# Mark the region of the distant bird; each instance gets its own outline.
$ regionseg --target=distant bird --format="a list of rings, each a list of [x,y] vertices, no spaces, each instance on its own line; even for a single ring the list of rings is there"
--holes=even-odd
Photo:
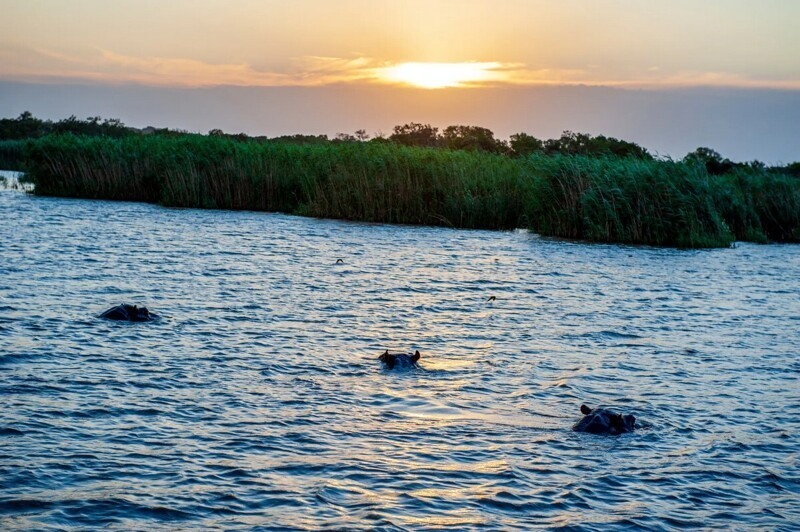
[[[339,263],[343,264],[344,263],[343,259],[339,258],[338,260],[337,258],[336,264],[341,264]]]
[[[490,296],[488,299],[489,302],[494,301],[496,301],[496,296]]]

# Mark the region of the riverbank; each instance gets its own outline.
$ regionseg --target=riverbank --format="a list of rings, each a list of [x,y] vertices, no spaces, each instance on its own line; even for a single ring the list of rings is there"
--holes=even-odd
[[[735,240],[800,242],[800,179],[754,167],[734,170],[724,175],[710,175],[703,164],[634,158],[534,154],[515,158],[490,153],[402,146],[388,142],[352,142],[305,144],[272,141],[242,140],[210,135],[137,135],[118,138],[52,134],[26,143],[24,165],[39,195],[153,202],[169,206],[270,211],[361,221],[493,229],[526,227],[545,235],[592,241],[683,247],[726,247]]]

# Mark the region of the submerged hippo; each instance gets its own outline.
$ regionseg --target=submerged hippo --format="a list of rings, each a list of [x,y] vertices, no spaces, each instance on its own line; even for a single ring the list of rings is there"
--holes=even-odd
[[[572,429],[579,432],[587,432],[595,434],[606,434],[615,435],[634,431],[635,417],[632,415],[622,415],[612,410],[604,408],[598,408],[592,409],[585,405],[581,405],[580,409],[584,417]]]
[[[415,351],[414,355],[406,354],[390,354],[387,349],[379,358],[380,361],[384,363],[387,369],[391,370],[395,368],[412,368],[417,366],[417,361],[420,359],[421,355],[419,351]]]
[[[100,316],[100,317],[113,320],[138,322],[151,321],[153,318],[146,307],[140,307],[123,303],[104,312]]]

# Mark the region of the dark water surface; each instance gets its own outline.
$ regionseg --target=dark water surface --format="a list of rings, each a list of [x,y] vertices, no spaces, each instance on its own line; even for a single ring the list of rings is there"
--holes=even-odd
[[[533,526],[603,528],[611,525],[671,529],[690,527],[791,528],[800,525],[800,246],[741,246],[736,249],[692,251],[581,244],[542,239],[525,232],[486,232],[344,223],[259,213],[167,209],[145,204],[39,198],[6,189],[0,199],[0,529],[323,529],[527,529]],[[608,438],[571,432],[581,403],[614,405],[637,416],[644,426],[632,434]],[[147,325],[98,320],[101,311],[122,301],[143,304],[163,318]],[[423,352],[419,371],[382,371],[376,357],[385,349]]]

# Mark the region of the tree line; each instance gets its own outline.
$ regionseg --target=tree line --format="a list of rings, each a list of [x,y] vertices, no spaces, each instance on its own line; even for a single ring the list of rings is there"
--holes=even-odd
[[[511,135],[508,141],[496,138],[492,131],[484,127],[463,125],[451,125],[441,130],[429,124],[412,122],[407,124],[395,126],[390,135],[377,134],[372,137],[362,128],[352,134],[340,133],[331,138],[326,135],[287,135],[275,137],[251,136],[243,133],[231,134],[213,128],[207,135],[246,141],[279,142],[298,144],[341,143],[369,142],[374,143],[392,143],[405,146],[491,153],[512,157],[525,157],[533,154],[631,158],[646,160],[655,160],[654,156],[645,148],[632,142],[604,136],[564,131],[559,138],[542,140],[524,132]],[[69,133],[88,136],[104,136],[118,138],[130,135],[150,135],[178,136],[191,134],[183,130],[149,127],[141,129],[126,126],[118,119],[104,119],[98,116],[79,119],[74,115],[58,121],[42,120],[25,111],[16,118],[0,118],[0,141],[35,139],[51,134]],[[738,169],[756,169],[788,174],[800,178],[800,162],[770,167],[759,161],[742,163],[732,161],[710,148],[701,147],[683,157],[682,162],[704,166],[710,175],[723,175]]]

